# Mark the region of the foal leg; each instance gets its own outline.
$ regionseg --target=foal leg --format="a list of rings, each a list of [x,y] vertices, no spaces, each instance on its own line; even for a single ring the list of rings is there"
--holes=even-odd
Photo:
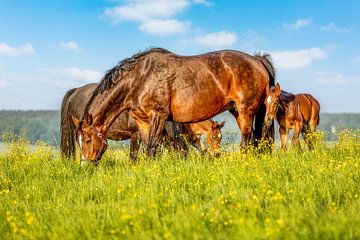
[[[286,127],[280,126],[279,128],[279,132],[281,140],[281,149],[285,151],[287,150],[288,133],[288,129]]]
[[[313,143],[311,138],[312,138],[310,129],[309,124],[304,124],[304,125],[301,131],[303,137],[305,142],[310,150],[314,149],[313,148]]]
[[[299,137],[301,131],[303,127],[301,123],[297,122],[295,122],[294,125],[294,134],[292,140],[292,144],[297,147],[297,148],[301,150],[300,142]]]

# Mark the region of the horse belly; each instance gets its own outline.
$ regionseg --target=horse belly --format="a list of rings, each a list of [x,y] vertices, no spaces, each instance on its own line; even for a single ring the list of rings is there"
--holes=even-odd
[[[183,91],[177,91],[175,95],[171,100],[170,109],[171,115],[173,120],[177,122],[196,122],[211,118],[216,115],[222,111],[226,103],[225,98],[222,92],[218,91],[205,91],[205,89],[199,91],[185,90]]]

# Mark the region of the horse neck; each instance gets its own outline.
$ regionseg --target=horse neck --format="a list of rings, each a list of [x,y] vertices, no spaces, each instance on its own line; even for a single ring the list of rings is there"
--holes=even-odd
[[[107,90],[101,94],[98,94],[93,102],[89,111],[88,111],[93,117],[93,126],[98,127],[102,127],[105,125],[107,129],[123,111],[127,109],[127,106],[125,106],[124,101],[129,91],[129,84],[125,81],[120,81],[118,84]]]

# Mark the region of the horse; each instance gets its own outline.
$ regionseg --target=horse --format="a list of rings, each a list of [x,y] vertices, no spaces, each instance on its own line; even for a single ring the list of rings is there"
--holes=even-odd
[[[298,94],[294,94],[281,90],[279,82],[276,86],[269,91],[265,100],[266,110],[264,127],[265,131],[270,126],[271,122],[275,117],[279,125],[279,131],[281,139],[281,149],[286,150],[287,148],[287,141],[290,128],[294,130],[294,134],[292,140],[292,144],[300,148],[299,134],[301,133],[310,150],[314,148],[314,142],[311,138],[311,133],[315,132],[320,121],[320,102],[311,95],[306,93]]]
[[[201,121],[211,118],[220,113],[228,110],[233,114],[241,131],[242,137],[241,146],[249,146],[252,135],[252,127],[255,119],[255,139],[261,139],[261,132],[265,114],[264,101],[268,87],[275,85],[275,72],[268,54],[257,54],[253,56],[239,51],[229,50],[216,51],[192,56],[181,56],[161,48],[151,48],[123,60],[105,74],[87,103],[78,128],[81,153],[81,161],[89,161],[96,164],[100,159],[107,146],[106,137],[106,132],[113,122],[126,109],[135,121],[148,156],[154,156],[161,141],[162,131],[167,120],[185,123],[192,123]]]
[[[211,119],[207,121],[203,121],[196,123],[178,123],[178,126],[184,129],[179,131],[187,144],[193,145],[196,148],[202,153],[205,153],[207,150],[201,139],[201,135],[204,134],[205,140],[210,149],[210,153],[216,157],[220,157],[220,145],[222,137],[221,129],[224,127],[225,121],[224,121],[219,124]]]
[[[221,130],[225,122],[219,124],[210,119],[201,122],[189,124],[167,122],[164,134],[167,142],[176,150],[183,151],[187,151],[187,143],[191,144],[201,152],[205,152],[207,150],[201,140],[201,134],[205,134],[205,139],[210,149],[210,153],[216,156],[220,155]],[[79,125],[79,121],[86,103],[97,86],[96,82],[81,87],[72,89],[67,92],[63,98],[61,108],[61,121],[60,128],[61,136],[60,143],[61,155],[66,158],[75,157],[75,144],[77,140],[76,130]],[[129,115],[129,111],[124,111],[114,121],[109,128],[106,134],[106,138],[117,141],[130,139],[130,159],[136,162],[139,145],[139,136],[137,127],[134,120]]]

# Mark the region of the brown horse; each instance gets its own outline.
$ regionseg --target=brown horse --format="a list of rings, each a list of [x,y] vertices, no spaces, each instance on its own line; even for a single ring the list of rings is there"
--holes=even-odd
[[[255,117],[255,138],[260,140],[265,111],[263,104],[267,90],[274,85],[274,69],[267,55],[260,55],[252,56],[238,51],[224,50],[193,56],[180,56],[160,48],[152,48],[124,60],[106,73],[86,105],[85,110],[78,129],[80,138],[82,161],[89,161],[96,163],[101,157],[106,148],[106,133],[114,120],[124,111],[128,110],[130,115],[135,121],[146,149],[147,155],[153,155],[161,140],[161,136],[166,120],[188,123],[202,121],[212,117],[226,110],[230,110],[235,117],[242,134],[242,145],[248,145],[252,134],[252,128]]]
[[[185,132],[183,136],[186,142],[196,147],[199,151],[204,153],[207,150],[203,143],[201,139],[201,135],[204,134],[206,142],[210,149],[210,153],[218,158],[220,155],[220,144],[222,137],[221,129],[225,123],[224,121],[219,124],[211,120],[212,121],[204,121],[196,123],[188,124],[181,124],[185,127]]]
[[[300,148],[299,134],[301,133],[309,149],[313,149],[313,141],[310,134],[315,132],[320,120],[320,104],[312,95],[304,93],[295,95],[281,90],[278,82],[275,87],[268,92],[265,102],[266,107],[266,111],[264,129],[266,129],[271,123],[271,122],[275,117],[279,125],[279,131],[281,139],[281,148],[286,151],[287,145],[287,140],[290,128],[294,130],[294,134],[291,143]]]
[[[210,153],[216,156],[220,156],[221,129],[224,125],[223,121],[220,125],[210,119],[198,123],[188,124],[169,122],[167,122],[164,134],[168,143],[176,150],[185,151],[187,150],[186,142],[193,145],[200,151],[205,152],[206,150],[200,136],[201,134],[205,134],[205,139],[210,149]],[[61,134],[61,152],[63,157],[75,157],[75,142],[77,141],[76,130],[79,124],[79,120],[81,116],[86,103],[97,86],[98,85],[94,83],[69,90],[65,95],[62,102],[61,113],[61,126],[60,130]],[[138,130],[134,120],[129,115],[129,111],[125,111],[116,118],[107,131],[106,136],[107,139],[116,140],[125,140],[130,139],[130,158],[134,161],[136,160],[139,147],[139,141]]]

